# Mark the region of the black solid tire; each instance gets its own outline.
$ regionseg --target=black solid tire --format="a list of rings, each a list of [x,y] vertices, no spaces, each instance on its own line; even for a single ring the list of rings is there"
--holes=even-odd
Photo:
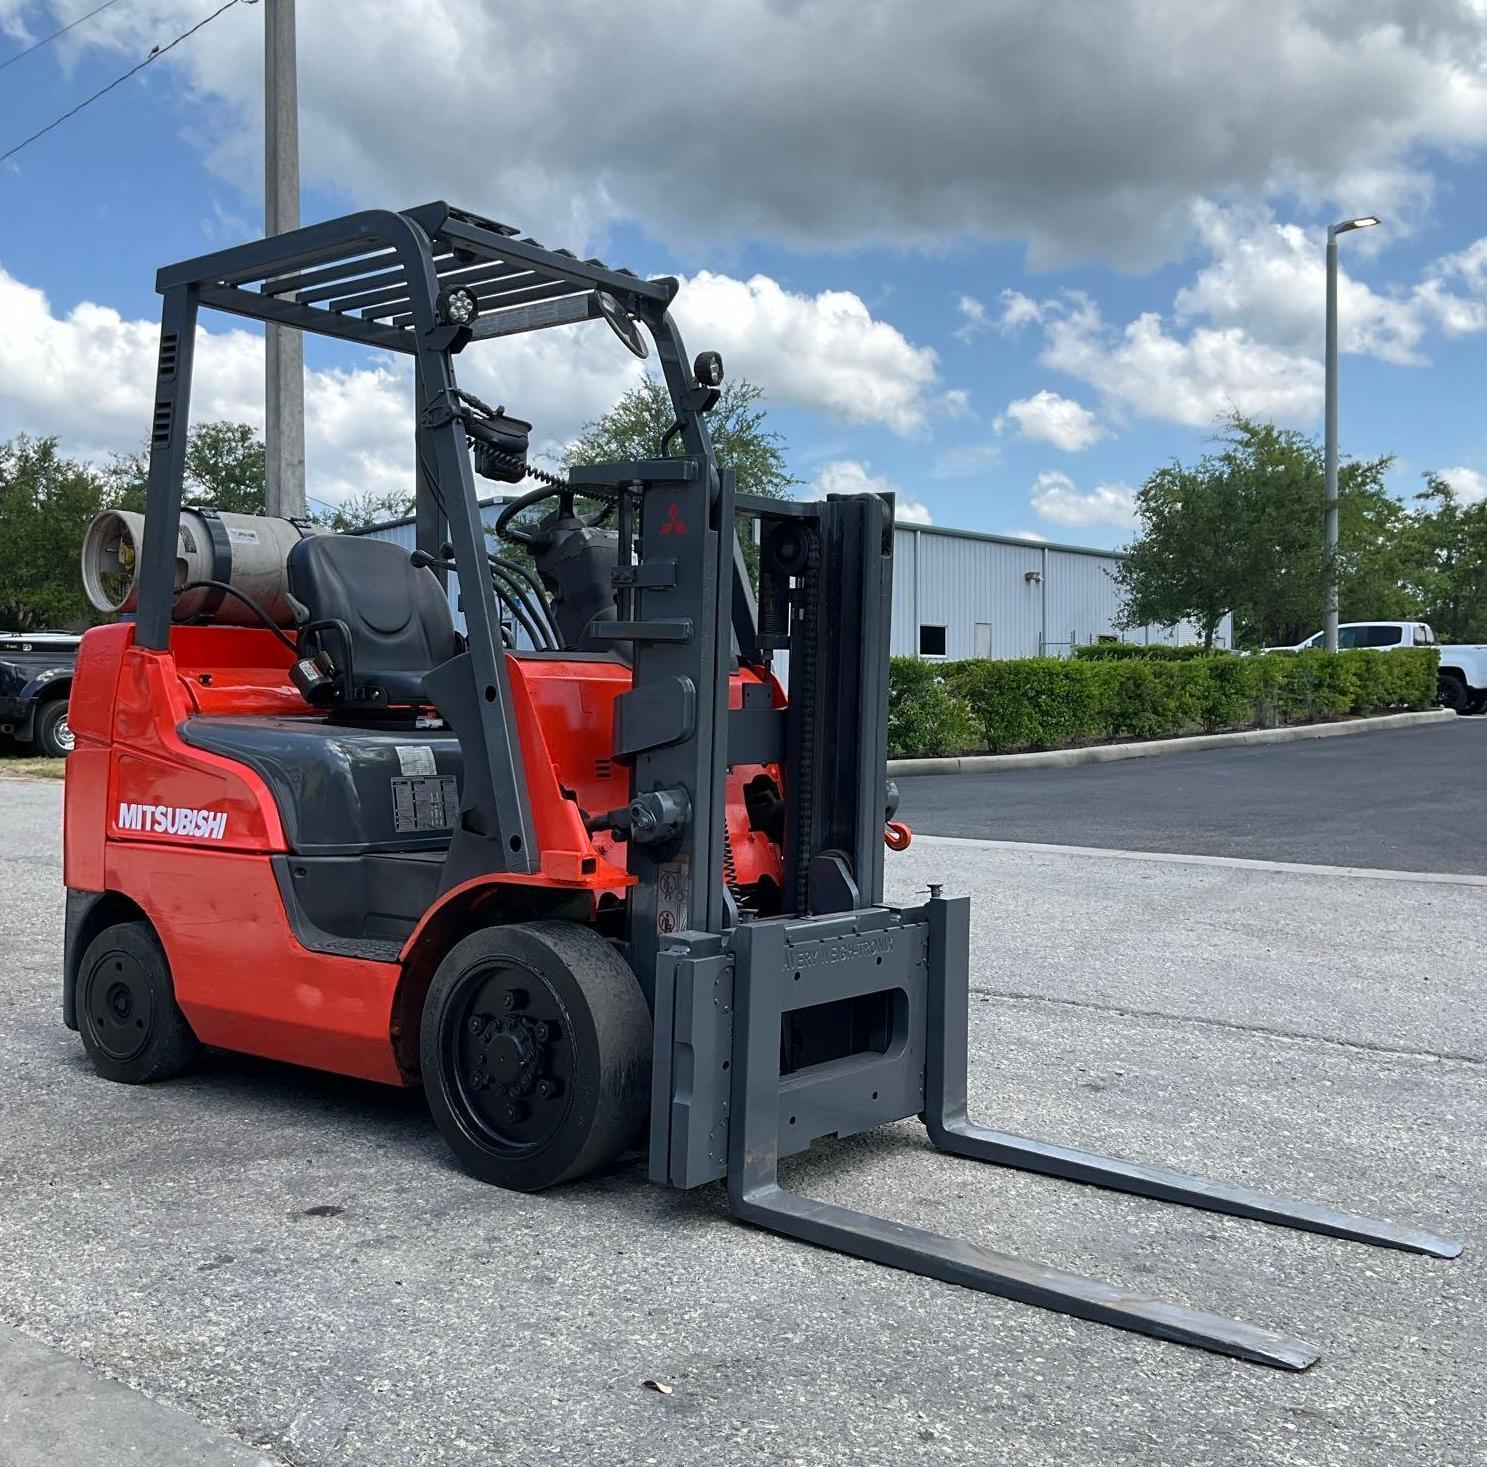
[[[1454,711],[1459,715],[1466,715],[1470,710],[1470,695],[1466,684],[1462,678],[1454,674],[1446,673],[1438,677],[1438,700],[1441,705]]]
[[[65,733],[67,723],[68,699],[56,698],[43,704],[36,713],[33,727],[32,742],[37,752],[47,757],[64,758],[72,751],[71,735]]]
[[[169,1080],[192,1068],[202,1048],[176,1002],[168,961],[155,932],[146,921],[114,924],[95,937],[84,953],[76,975],[76,1012],[81,1039],[98,1075],[118,1083],[139,1084]]]
[[[565,921],[538,921],[483,929],[461,940],[440,962],[424,1004],[420,1038],[422,1079],[433,1119],[464,1170],[476,1178],[508,1189],[531,1192],[569,1181],[612,1164],[636,1140],[649,1105],[652,1029],[649,1009],[633,970],[603,938],[583,924]],[[558,1008],[560,1028],[570,1037],[571,1069],[562,1116],[549,1136],[524,1149],[505,1144],[483,1121],[451,1056],[459,1054],[460,1026],[475,1023],[466,1009],[473,996],[493,975],[515,974]]]

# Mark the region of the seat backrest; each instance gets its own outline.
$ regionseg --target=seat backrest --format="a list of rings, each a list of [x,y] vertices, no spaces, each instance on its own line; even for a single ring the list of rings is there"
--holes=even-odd
[[[391,542],[363,536],[326,534],[306,536],[292,547],[287,562],[290,592],[307,609],[311,622],[330,618],[344,623],[350,634],[352,671],[358,689],[344,688],[337,701],[349,704],[368,702],[383,706],[408,706],[428,703],[421,686],[424,675],[460,650],[447,595],[431,569],[412,565],[407,550]],[[314,637],[343,674],[340,645],[334,633]]]

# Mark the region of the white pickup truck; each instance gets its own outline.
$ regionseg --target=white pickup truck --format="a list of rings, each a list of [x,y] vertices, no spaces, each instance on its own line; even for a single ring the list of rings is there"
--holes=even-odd
[[[1425,623],[1412,621],[1371,621],[1343,623],[1338,628],[1338,649],[1371,648],[1385,651],[1401,647],[1436,647],[1440,653],[1439,676],[1439,702],[1459,714],[1479,713],[1487,708],[1487,644],[1437,644],[1432,627]],[[1294,646],[1264,648],[1268,652],[1295,652],[1323,647],[1323,633],[1319,632]]]

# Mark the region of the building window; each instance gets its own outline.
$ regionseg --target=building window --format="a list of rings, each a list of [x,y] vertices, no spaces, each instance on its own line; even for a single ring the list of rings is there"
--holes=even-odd
[[[919,656],[924,657],[944,658],[947,653],[947,626],[921,624],[919,628]]]

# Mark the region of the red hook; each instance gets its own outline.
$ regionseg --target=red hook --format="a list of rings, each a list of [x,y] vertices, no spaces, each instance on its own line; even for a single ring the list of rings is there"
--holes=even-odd
[[[912,832],[909,826],[903,822],[892,821],[885,823],[884,841],[887,848],[896,852],[901,852],[910,846],[912,839]]]

